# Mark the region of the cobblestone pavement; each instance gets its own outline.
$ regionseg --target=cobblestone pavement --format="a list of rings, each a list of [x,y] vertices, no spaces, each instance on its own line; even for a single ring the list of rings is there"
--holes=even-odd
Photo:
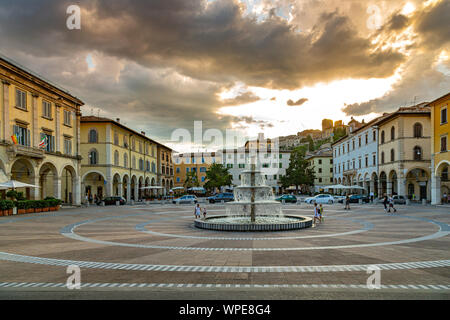
[[[73,208],[52,212],[0,218],[0,299],[90,298],[209,299],[300,299],[319,296],[325,299],[350,299],[354,298],[385,299],[450,299],[450,291],[449,212],[447,207],[421,206],[399,206],[396,214],[385,214],[381,205],[354,205],[350,211],[345,211],[341,205],[325,205],[325,221],[315,227],[296,231],[240,233],[211,231],[196,229],[193,224],[193,208],[189,206],[163,205]],[[65,286],[69,275],[66,268],[71,265],[78,265],[81,271],[81,289],[70,290]],[[284,206],[284,213],[291,215],[312,216],[312,206],[305,204]],[[381,289],[371,289],[367,287],[368,278],[374,275],[368,268],[380,269]],[[223,205],[206,205],[210,216],[224,214]]]

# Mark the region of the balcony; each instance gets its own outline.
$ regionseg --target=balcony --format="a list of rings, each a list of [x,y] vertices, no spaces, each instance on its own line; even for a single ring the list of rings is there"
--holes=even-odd
[[[44,156],[44,151],[45,150],[36,148],[15,144],[17,145],[12,145],[7,147],[7,153],[10,159],[14,158],[18,156],[31,157],[29,158],[43,159],[45,155]]]

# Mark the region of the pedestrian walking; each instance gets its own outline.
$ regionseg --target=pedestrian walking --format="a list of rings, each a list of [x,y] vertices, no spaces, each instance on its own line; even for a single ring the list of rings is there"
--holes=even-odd
[[[207,207],[203,208],[203,214],[205,220],[206,218],[207,212],[206,208]]]
[[[350,210],[350,198],[347,194],[345,201],[345,210]]]
[[[314,203],[314,226],[316,225],[316,221],[317,219],[320,223],[320,217],[319,208],[317,207],[317,203]]]
[[[321,224],[324,220],[324,218],[323,213],[324,209],[322,205],[321,203],[319,208],[320,220]]]
[[[388,209],[387,204],[388,206],[388,200],[387,196],[384,196],[383,203],[385,212],[386,214]]]
[[[394,211],[394,212],[398,211],[394,208],[394,201],[392,195],[389,197],[389,208],[388,212],[390,212],[391,207]]]
[[[194,214],[196,219],[199,219],[201,216],[201,211],[200,204],[197,203],[196,207],[195,205]]]
[[[444,201],[442,202],[447,203],[447,199],[448,201],[447,197],[447,193],[445,191],[443,195],[443,199]]]

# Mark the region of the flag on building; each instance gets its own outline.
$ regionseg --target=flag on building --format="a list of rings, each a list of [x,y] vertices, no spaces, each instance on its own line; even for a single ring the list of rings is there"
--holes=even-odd
[[[16,134],[12,135],[11,137],[14,144],[18,144],[18,140]]]
[[[39,148],[46,148],[47,144],[46,140],[48,139],[44,136],[39,144]]]

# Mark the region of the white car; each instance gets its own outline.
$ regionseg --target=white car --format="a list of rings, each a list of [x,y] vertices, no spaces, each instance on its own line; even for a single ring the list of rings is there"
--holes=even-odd
[[[311,204],[315,203],[320,204],[333,204],[335,201],[334,197],[330,195],[326,194],[320,194],[316,196],[308,198],[305,199],[305,203]]]
[[[181,203],[193,204],[198,202],[197,197],[194,195],[185,195],[181,197],[173,200],[172,203],[175,204],[183,204]]]

